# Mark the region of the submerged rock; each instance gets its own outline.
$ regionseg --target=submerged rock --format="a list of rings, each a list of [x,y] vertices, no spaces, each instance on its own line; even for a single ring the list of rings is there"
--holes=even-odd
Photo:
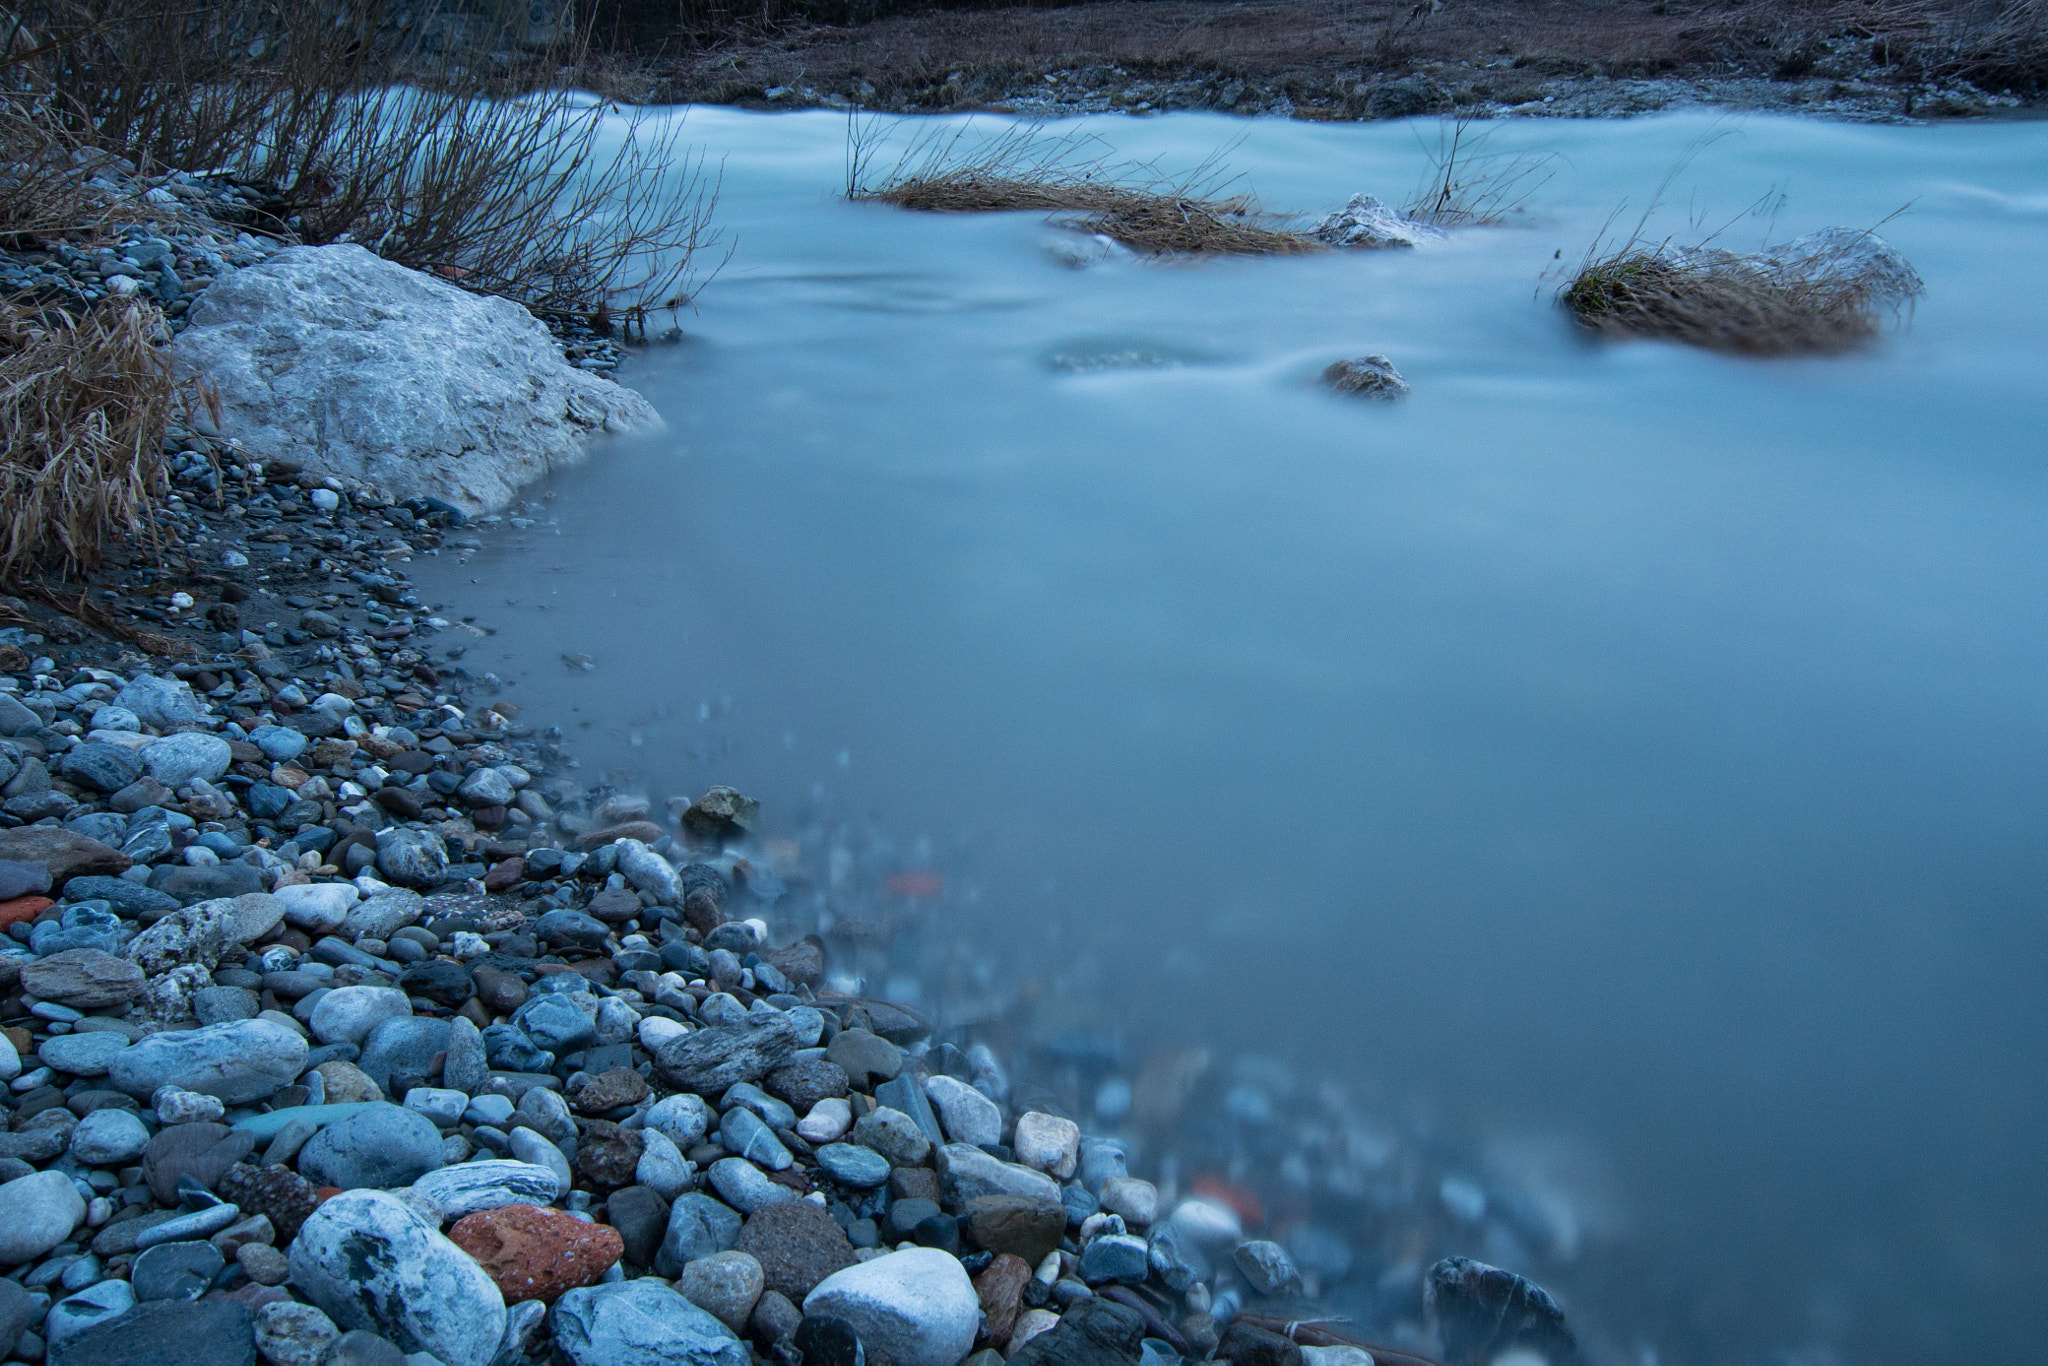
[[[1514,1349],[1528,1349],[1553,1366],[1571,1366],[1579,1360],[1576,1341],[1554,1299],[1538,1285],[1520,1275],[1463,1257],[1449,1257],[1431,1266],[1424,1289],[1425,1306],[1436,1322],[1449,1366],[1483,1366]]]
[[[1407,396],[1412,388],[1386,356],[1374,354],[1354,359],[1344,359],[1334,362],[1323,371],[1323,380],[1332,388],[1341,393],[1363,397],[1377,401],[1392,401]]]

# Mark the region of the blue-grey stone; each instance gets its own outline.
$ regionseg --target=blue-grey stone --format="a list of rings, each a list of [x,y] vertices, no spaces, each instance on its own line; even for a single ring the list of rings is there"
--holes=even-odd
[[[90,741],[69,751],[57,765],[58,774],[77,784],[104,793],[116,792],[134,782],[142,773],[143,765],[133,752],[125,748],[103,742]]]
[[[739,1106],[753,1112],[775,1129],[793,1129],[798,1117],[792,1106],[768,1094],[752,1083],[742,1082],[730,1087],[719,1100],[719,1109],[723,1111]]]
[[[263,725],[250,732],[249,739],[273,763],[288,762],[303,753],[310,743],[306,737],[295,730],[275,725]]]
[[[1082,1280],[1091,1287],[1111,1283],[1140,1284],[1147,1279],[1150,1270],[1149,1250],[1144,1240],[1128,1234],[1103,1234],[1093,1239],[1082,1253],[1080,1271]]]
[[[900,1111],[910,1116],[934,1146],[944,1145],[946,1139],[922,1086],[914,1076],[900,1076],[876,1087],[874,1093],[877,1103]]]
[[[592,951],[602,950],[611,931],[604,923],[582,912],[558,909],[543,913],[536,925],[536,932],[542,941],[550,944]]]
[[[162,1244],[148,1248],[135,1258],[130,1273],[130,1282],[137,1302],[161,1300],[196,1300],[208,1290],[226,1265],[222,1253],[206,1241],[182,1241]]]
[[[555,1350],[573,1366],[748,1366],[754,1355],[725,1325],[658,1279],[643,1278],[570,1290],[556,1302],[551,1315]]]
[[[326,1125],[300,1151],[297,1164],[301,1173],[317,1185],[330,1185],[343,1189],[403,1187],[445,1164],[440,1132],[430,1119],[413,1111],[387,1103],[371,1103]]]
[[[544,1072],[553,1068],[554,1054],[542,1049],[522,1030],[512,1024],[492,1024],[481,1032],[489,1066],[499,1070],[519,1072]]]
[[[366,1038],[356,1061],[359,1068],[388,1091],[393,1074],[425,1077],[431,1072],[434,1059],[447,1051],[450,1028],[448,1020],[419,1017],[397,1017],[378,1024]]]
[[[881,1185],[888,1179],[890,1168],[888,1160],[871,1149],[861,1146],[843,1143],[831,1143],[819,1148],[816,1155],[819,1165],[836,1180],[845,1185],[861,1188],[871,1188]]]
[[[736,1245],[742,1226],[742,1215],[703,1192],[690,1191],[679,1195],[670,1209],[666,1230],[653,1267],[662,1276],[674,1277],[689,1262],[718,1252],[730,1250]]]
[[[71,879],[65,886],[66,900],[105,900],[117,915],[127,919],[154,918],[179,909],[180,904],[177,899],[139,883],[124,878],[100,876],[85,876]],[[159,824],[152,828],[165,829]]]
[[[745,1214],[751,1214],[767,1205],[781,1203],[802,1198],[796,1191],[773,1181],[758,1167],[742,1158],[728,1157],[713,1163],[707,1173],[710,1183],[727,1202]]]
[[[433,831],[394,826],[376,836],[376,857],[378,870],[385,881],[404,887],[427,888],[438,885],[447,879],[449,862],[445,840]]]
[[[110,954],[117,953],[121,946],[121,926],[118,918],[104,901],[77,902],[65,907],[56,923],[42,922],[31,931],[30,948],[39,957],[47,957],[72,949],[91,949]]]
[[[175,898],[182,905],[189,906],[201,901],[234,897],[268,890],[267,882],[259,868],[241,863],[224,863],[205,867],[168,864],[160,864],[152,870],[147,886]]]
[[[593,1041],[596,1036],[595,1023],[575,1003],[559,993],[534,996],[513,1015],[512,1022],[525,1031],[535,1044],[559,1055],[573,1051]]]
[[[744,1108],[736,1107],[726,1112],[720,1124],[719,1137],[721,1143],[728,1151],[770,1170],[781,1171],[792,1165],[793,1157],[759,1116]]]

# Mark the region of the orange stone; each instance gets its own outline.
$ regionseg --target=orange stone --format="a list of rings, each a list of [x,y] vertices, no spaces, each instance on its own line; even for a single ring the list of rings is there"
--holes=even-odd
[[[595,1283],[623,1255],[623,1238],[610,1226],[582,1221],[563,1211],[517,1203],[471,1214],[458,1221],[447,1235],[476,1261],[496,1283],[507,1304],[533,1299],[549,1305],[566,1291]]]
[[[17,923],[32,920],[43,911],[56,903],[51,898],[30,894],[0,903],[0,930]]]

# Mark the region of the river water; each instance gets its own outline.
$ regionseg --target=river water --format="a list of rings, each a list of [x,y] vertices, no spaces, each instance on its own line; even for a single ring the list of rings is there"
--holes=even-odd
[[[1061,265],[1040,216],[932,217],[843,201],[845,118],[693,109],[690,135],[725,165],[719,216],[737,251],[682,328],[623,371],[671,423],[535,490],[534,524],[421,566],[423,591],[495,631],[464,662],[497,673],[538,721],[563,720],[589,775],[618,768],[659,796],[728,781],[765,800],[771,824],[826,807],[902,834],[905,860],[950,870],[954,924],[1073,979],[1102,1020],[1138,1037],[1175,1031],[1300,1058],[1489,1134],[1572,1153],[1598,1230],[1640,1249],[1606,1306],[1635,1362],[1992,1363],[2040,1360],[2048,1266],[2048,838],[2048,435],[2048,123],[1895,128],[1701,116],[1503,125],[1492,144],[1554,157],[1522,220],[1414,251],[1206,263]],[[1851,358],[1760,361],[1580,338],[1551,304],[1555,278],[1611,220],[1625,234],[1669,177],[1650,234],[1726,231],[1726,245],[1878,220],[1929,284],[1903,331]],[[1435,128],[1172,117],[1082,121],[1117,154],[1187,169],[1220,149],[1270,209],[1323,210],[1362,190],[1399,200],[1417,183]],[[1311,382],[1331,359],[1386,353],[1415,385],[1399,406],[1340,400]],[[1780,194],[1774,225],[1743,210]]]

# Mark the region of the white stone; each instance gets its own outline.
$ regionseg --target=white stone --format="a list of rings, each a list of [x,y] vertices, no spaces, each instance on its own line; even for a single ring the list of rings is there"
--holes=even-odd
[[[833,1142],[844,1136],[853,1123],[848,1100],[838,1097],[827,1097],[816,1102],[805,1117],[796,1126],[796,1132],[807,1141],[817,1144]]]
[[[1074,1121],[1032,1110],[1020,1116],[1015,1127],[1013,1150],[1018,1163],[1045,1173],[1063,1182],[1073,1177],[1078,1160],[1080,1129]]]
[[[968,1084],[950,1076],[939,1074],[926,1079],[924,1089],[934,1106],[947,1137],[954,1142],[993,1146],[1001,1141],[1002,1117],[1000,1108],[991,1100]]]
[[[0,1185],[0,1266],[14,1266],[40,1257],[66,1238],[85,1216],[86,1203],[69,1177],[58,1171],[41,1171]]]
[[[565,1188],[558,1173],[545,1166],[521,1161],[488,1160],[450,1165],[423,1176],[407,1189],[438,1211],[443,1222],[455,1220],[475,1212],[516,1204],[551,1205]]]
[[[663,1043],[689,1032],[688,1027],[678,1022],[658,1016],[649,1016],[642,1019],[637,1028],[637,1034],[642,1047],[651,1054]]]
[[[1365,1348],[1355,1346],[1342,1345],[1325,1347],[1305,1346],[1300,1349],[1303,1366],[1375,1366],[1375,1359]],[[1505,1356],[1496,1360],[1502,1362],[1508,1360]]]
[[[0,1082],[11,1082],[21,1074],[22,1066],[20,1057],[11,1040],[4,1034],[0,1034]]]
[[[277,888],[273,895],[284,903],[284,917],[294,927],[314,935],[327,934],[342,926],[350,909],[360,900],[360,895],[350,882],[332,882],[295,885]]]
[[[171,352],[179,377],[205,377],[219,394],[222,431],[251,449],[296,461],[314,472],[377,486],[394,497],[435,496],[472,512],[500,509],[522,483],[581,461],[586,433],[656,428],[661,420],[640,395],[568,365],[547,329],[526,310],[507,300],[474,295],[423,274],[382,261],[357,244],[286,248],[260,264],[226,274],[200,296]]]
[[[1176,1231],[1198,1246],[1212,1248],[1233,1246],[1243,1238],[1242,1222],[1235,1212],[1218,1202],[1198,1197],[1191,1197],[1180,1201],[1168,1220]]]
[[[1149,1226],[1158,1219],[1158,1195],[1153,1183],[1137,1178],[1124,1176],[1107,1178],[1099,1196],[1102,1210],[1122,1217],[1128,1225]]]
[[[980,1322],[980,1306],[974,1287],[958,1259],[935,1248],[913,1248],[882,1256],[831,1274],[806,1296],[802,1308],[806,1315],[831,1315],[848,1321],[864,1344],[885,1351],[895,1366],[956,1366],[972,1347]]]
[[[501,1293],[481,1266],[416,1214],[406,1202],[382,1191],[352,1190],[327,1200],[307,1220],[289,1249],[291,1284],[344,1330],[365,1329],[392,1341],[403,1353],[426,1351],[448,1366],[489,1366],[502,1339],[507,1315]]]
[[[444,1088],[419,1086],[407,1091],[403,1101],[404,1108],[422,1115],[442,1129],[452,1129],[459,1123],[470,1099],[463,1091]]]
[[[374,1028],[388,1019],[410,1016],[412,1012],[409,998],[401,991],[391,988],[357,985],[332,989],[315,1005],[309,1024],[312,1033],[322,1044],[345,1043],[360,1045]]]
[[[1027,1310],[1019,1316],[1013,1332],[1004,1349],[1006,1357],[1015,1355],[1030,1340],[1056,1327],[1059,1322],[1059,1315],[1051,1310],[1040,1308]]]

